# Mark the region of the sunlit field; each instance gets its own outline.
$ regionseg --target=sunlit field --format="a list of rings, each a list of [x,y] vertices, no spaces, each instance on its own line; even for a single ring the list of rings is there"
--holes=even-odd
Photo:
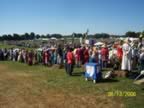
[[[81,69],[77,69],[77,67],[74,71],[73,76],[69,76],[65,73],[64,69],[58,69],[57,66],[49,67],[41,66],[43,65],[30,66],[21,63],[8,61],[1,61],[0,64],[0,104],[1,108],[106,108],[104,107],[112,108],[116,108],[114,107],[121,108],[125,107],[130,108],[143,108],[144,103],[143,102],[144,91],[142,87],[143,86],[134,85],[132,79],[124,78],[119,78],[106,81],[106,80],[95,84],[90,81],[86,82],[84,79],[83,70]],[[109,91],[110,92],[116,92],[114,91],[118,91],[125,92],[123,91],[132,92],[136,92],[136,96],[122,96],[118,95],[112,96],[108,96]]]

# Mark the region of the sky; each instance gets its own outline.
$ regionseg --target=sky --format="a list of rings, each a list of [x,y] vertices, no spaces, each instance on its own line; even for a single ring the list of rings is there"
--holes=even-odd
[[[78,33],[82,33],[86,32],[87,29],[89,29],[89,34],[102,33],[107,33],[111,34],[122,35],[126,33],[124,32],[131,31],[140,32],[144,30],[144,0],[0,0],[0,35],[7,34],[11,34],[15,33],[22,34],[28,32],[28,33],[33,32],[37,34],[48,34],[59,33],[65,35],[72,34],[73,32]]]

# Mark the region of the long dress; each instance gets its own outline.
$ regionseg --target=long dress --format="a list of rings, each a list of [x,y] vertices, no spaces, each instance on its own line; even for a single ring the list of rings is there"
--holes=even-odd
[[[45,59],[44,57],[45,63],[46,66],[48,63],[48,53],[46,51],[44,54]]]
[[[129,44],[125,43],[125,45],[124,43],[122,47],[123,51],[122,62],[122,67],[121,68],[122,70],[126,70],[131,71],[132,68],[131,63],[132,55],[131,50],[131,46]]]
[[[37,54],[37,62],[40,63],[41,63],[42,59],[42,55],[40,51],[38,51]]]
[[[18,60],[20,63],[21,59],[21,52],[20,50],[18,57]]]
[[[33,65],[33,52],[29,52],[28,57],[29,55],[28,59],[28,63],[29,65]]]

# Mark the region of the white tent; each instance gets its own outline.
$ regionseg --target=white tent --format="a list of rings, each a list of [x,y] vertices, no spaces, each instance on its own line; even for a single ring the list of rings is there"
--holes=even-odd
[[[57,40],[57,38],[53,37],[52,36],[51,40]]]
[[[129,38],[130,41],[138,41],[140,39],[138,38]]]
[[[98,46],[104,45],[104,43],[100,42],[98,42],[93,45]]]
[[[123,37],[118,38],[121,40],[125,40],[127,38]]]

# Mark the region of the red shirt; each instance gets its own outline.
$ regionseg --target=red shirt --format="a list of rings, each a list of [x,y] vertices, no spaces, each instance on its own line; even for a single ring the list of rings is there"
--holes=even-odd
[[[101,51],[102,60],[108,60],[109,52],[108,48],[102,48]]]
[[[118,46],[117,49],[117,57],[120,59],[122,59],[123,52],[122,47]]]
[[[67,63],[69,64],[73,64],[73,60],[74,58],[73,53],[69,51],[69,53],[68,51],[66,58],[67,56]]]
[[[89,59],[89,53],[87,49],[85,49],[84,52],[84,63],[87,63]]]

